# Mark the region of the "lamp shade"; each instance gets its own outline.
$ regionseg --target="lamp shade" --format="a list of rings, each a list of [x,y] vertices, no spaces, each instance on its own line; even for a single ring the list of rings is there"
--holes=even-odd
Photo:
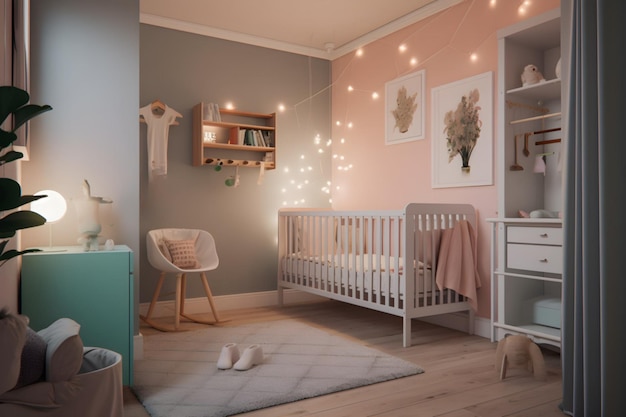
[[[67,210],[67,204],[65,198],[58,192],[51,190],[43,190],[34,194],[35,196],[46,195],[46,196],[30,203],[30,209],[44,217],[48,223],[53,223],[59,221],[65,214]]]

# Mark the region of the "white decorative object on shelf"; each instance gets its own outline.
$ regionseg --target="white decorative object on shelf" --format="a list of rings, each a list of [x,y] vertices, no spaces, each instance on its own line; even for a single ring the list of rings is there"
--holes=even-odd
[[[77,211],[78,219],[78,228],[81,235],[78,241],[82,244],[85,251],[98,250],[98,235],[101,231],[101,227],[99,215],[99,205],[112,203],[112,200],[99,197],[91,196],[90,186],[87,180],[84,180],[82,188],[83,194],[80,198],[74,199],[73,201]]]
[[[536,84],[540,82],[545,81],[543,74],[539,70],[537,66],[530,64],[524,67],[524,71],[522,72],[521,77],[522,85],[525,86]]]
[[[555,70],[556,77],[559,79],[561,78],[561,59],[560,57],[556,65]]]

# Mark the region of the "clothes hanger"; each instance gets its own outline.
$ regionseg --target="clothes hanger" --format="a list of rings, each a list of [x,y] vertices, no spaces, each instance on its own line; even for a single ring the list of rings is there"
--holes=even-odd
[[[161,101],[158,98],[151,103],[151,111],[154,113],[158,111],[160,113],[164,112],[166,108],[165,104]]]
[[[166,106],[160,99],[156,99],[150,104],[151,112],[154,114],[159,116],[163,114],[166,110]],[[179,125],[179,122],[175,121],[170,124],[173,125]],[[145,122],[144,118],[140,115],[140,122]],[[180,113],[176,112],[176,116],[182,118],[182,116]]]

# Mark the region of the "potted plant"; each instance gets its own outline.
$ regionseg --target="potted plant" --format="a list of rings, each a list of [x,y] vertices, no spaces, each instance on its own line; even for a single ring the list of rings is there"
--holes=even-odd
[[[15,234],[17,230],[43,225],[47,221],[44,217],[34,212],[26,210],[11,211],[45,196],[22,195],[20,183],[10,178],[0,178],[0,221],[0,267],[10,259],[35,250],[31,249],[22,251],[6,248],[9,241]],[[26,91],[13,86],[0,86],[0,166],[22,158],[23,154],[12,149],[7,150],[17,138],[16,130],[33,118],[52,109],[50,105],[41,105],[29,104],[30,97]],[[13,116],[11,126],[6,130],[2,127],[5,121],[9,116]],[[6,210],[11,210],[9,214],[3,215]]]

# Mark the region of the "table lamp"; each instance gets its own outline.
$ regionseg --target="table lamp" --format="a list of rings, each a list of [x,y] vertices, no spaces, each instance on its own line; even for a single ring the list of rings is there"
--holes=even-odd
[[[31,211],[38,213],[46,219],[46,224],[49,224],[49,246],[52,247],[52,224],[62,219],[67,210],[67,204],[65,198],[59,193],[53,190],[43,190],[34,194],[35,196],[46,195],[46,196],[30,203],[30,207]]]

